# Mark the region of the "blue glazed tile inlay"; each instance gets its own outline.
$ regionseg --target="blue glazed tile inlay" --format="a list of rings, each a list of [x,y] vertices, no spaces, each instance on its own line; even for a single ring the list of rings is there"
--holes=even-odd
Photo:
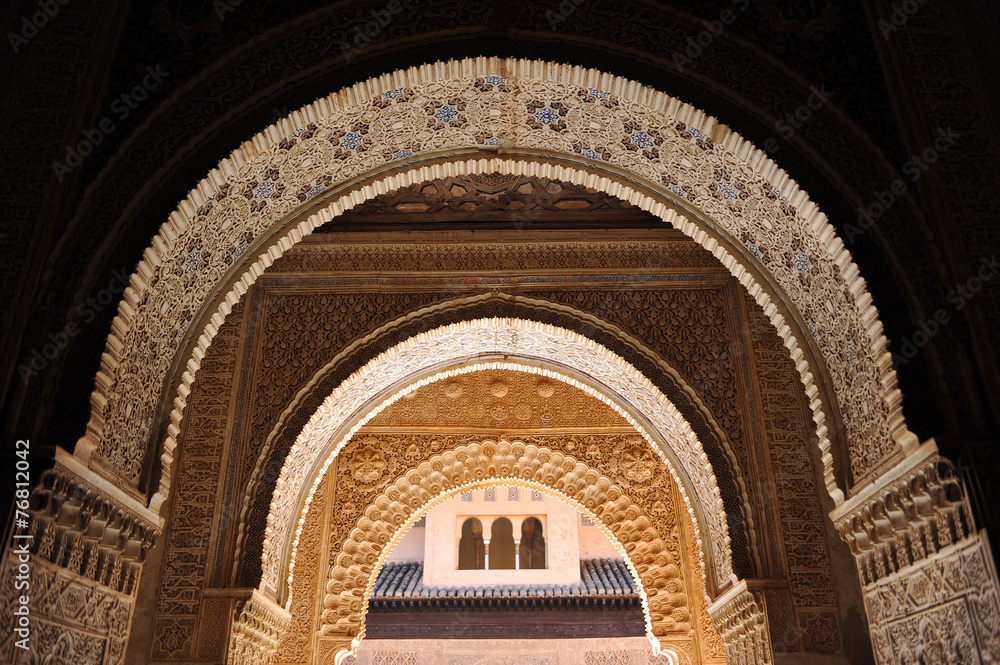
[[[202,261],[201,254],[197,251],[193,251],[185,258],[184,269],[185,275],[195,271],[200,265]]]
[[[362,134],[355,132],[349,132],[340,140],[341,147],[349,150],[354,149],[360,145],[362,141]]]
[[[718,188],[719,190],[727,200],[733,201],[738,200],[739,196],[737,188],[729,181],[722,180],[718,184]]]
[[[653,141],[645,131],[634,131],[631,136],[632,142],[637,146],[641,148],[647,148],[653,146]]]
[[[435,118],[440,122],[448,122],[454,119],[458,114],[457,110],[453,107],[446,104],[435,112]]]
[[[266,180],[260,183],[255,190],[254,196],[259,199],[268,198],[271,194],[274,188],[274,181]]]
[[[557,122],[559,118],[557,110],[547,107],[536,110],[535,117],[538,122],[545,124],[549,124]]]

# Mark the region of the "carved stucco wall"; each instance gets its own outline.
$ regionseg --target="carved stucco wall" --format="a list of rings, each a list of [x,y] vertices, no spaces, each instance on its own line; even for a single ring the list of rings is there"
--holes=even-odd
[[[260,271],[293,242],[343,209],[341,200],[290,230],[277,245],[266,237],[275,222],[324,189],[398,159],[414,161],[437,150],[497,145],[554,151],[603,171],[605,165],[633,172],[674,202],[734,241],[725,248],[707,235],[702,227],[612,179],[600,180],[574,168],[552,167],[552,175],[574,182],[588,181],[668,219],[711,249],[747,286],[777,326],[809,392],[827,473],[826,488],[836,495],[825,409],[839,408],[846,422],[853,476],[862,477],[899,443],[913,444],[901,416],[899,397],[877,316],[849,254],[807,196],[760,152],[691,108],[627,81],[568,67],[486,59],[413,70],[356,86],[345,94],[317,102],[261,135],[210,175],[171,218],[134,276],[119,312],[98,381],[91,423],[77,450],[128,482],[138,482],[156,403],[138,396],[159,394],[175,354],[190,337],[192,344],[163,449],[164,474],[157,503],[166,495],[185,398],[201,358],[228,310]],[[538,171],[535,159],[452,162],[448,168],[459,171]],[[768,273],[804,322],[804,328],[791,324],[747,269]],[[432,170],[406,170],[347,200],[355,203],[378,192],[432,176]],[[234,278],[215,310],[201,308],[226,273]],[[825,404],[815,379],[830,374],[838,405]],[[825,367],[811,365],[805,349],[815,349],[825,360]],[[187,327],[199,311],[206,323],[187,335]]]
[[[380,428],[407,429],[428,427],[473,430],[479,428],[518,431],[535,431],[545,428],[570,428],[574,430],[596,428],[631,429],[627,421],[611,408],[567,384],[520,372],[496,370],[490,372],[459,375],[450,380],[429,384],[393,403],[367,423],[363,431],[372,431]]]
[[[311,564],[301,571],[296,581],[298,593],[294,594],[294,599],[289,611],[291,618],[288,628],[282,633],[275,652],[274,663],[278,665],[307,665],[320,662],[316,658],[316,636],[320,627],[323,592],[326,580],[325,571],[329,569],[328,547],[331,516],[340,511],[334,509],[339,499],[336,495],[336,479],[338,475],[336,465],[324,480],[314,499],[313,508],[305,522],[301,539],[301,546]]]
[[[873,638],[879,663],[911,665],[949,665],[953,663],[994,663],[1000,661],[1000,596],[997,592],[997,573],[985,533],[976,535],[948,547],[907,569],[864,587],[865,599],[873,625]]]
[[[40,662],[75,663],[82,665],[120,665],[124,660],[126,643],[135,600],[133,593],[124,593],[37,557],[31,557],[30,587],[15,592],[14,586],[18,565],[17,555],[9,551],[3,562],[4,567],[2,595],[5,600],[0,611],[6,629],[0,648],[3,662],[13,665],[27,665]],[[31,618],[29,644],[31,649],[22,649],[14,644],[22,638],[12,630],[18,624],[13,614],[15,603],[6,601],[17,597],[25,592],[29,592]],[[59,659],[53,661],[41,658]]]
[[[55,468],[44,471],[28,499],[19,499],[17,519],[10,532],[15,547],[6,547],[0,560],[0,618],[7,629],[0,641],[0,662],[26,665],[72,663],[87,665],[121,665],[125,659],[130,627],[137,600],[138,585],[148,552],[159,538],[161,523],[139,503],[107,486],[63,451],[59,453]]]
[[[935,69],[932,67],[928,69],[926,68],[926,72],[924,73],[930,73],[930,72]],[[937,88],[934,89],[937,90]],[[935,52],[937,52],[936,50]],[[978,198],[977,200],[979,200]]]
[[[778,518],[771,527],[778,531],[777,540],[782,544],[784,573],[788,580],[787,588],[763,590],[774,652],[843,653],[843,641],[863,642],[863,636],[842,634],[838,612],[846,603],[838,598],[831,555],[832,546],[847,549],[829,537],[815,472],[810,461],[808,411],[790,359],[763,313],[746,296],[745,333],[751,340],[749,345],[755,396],[760,405],[759,416],[766,441],[765,452],[766,462],[760,471],[771,485]]]
[[[709,377],[733,377],[727,360],[738,356],[728,302],[740,287],[727,281],[722,266],[691,241],[653,236],[643,240],[616,242],[473,243],[413,245],[408,243],[299,245],[280,260],[251,292],[247,306],[255,320],[246,328],[247,350],[232,438],[239,441],[240,457],[230,457],[227,496],[243,491],[247,519],[240,523],[240,556],[255,554],[253,561],[245,560],[242,578],[255,585],[250,571],[259,567],[260,528],[269,508],[261,499],[269,494],[291,442],[319,404],[312,386],[326,386],[329,393],[360,364],[398,341],[436,326],[469,318],[516,315],[576,330],[625,355],[679,405],[706,447],[723,492],[730,523],[740,570],[753,574],[758,555],[747,536],[755,519],[745,497],[755,495],[752,476],[741,478],[736,454],[745,456],[762,438],[745,425],[740,400],[747,400],[749,377],[744,376],[735,390],[727,381],[710,381]],[[533,303],[477,298],[473,295],[498,288],[521,293],[528,291]],[[609,320],[649,346],[652,351],[638,351],[600,319]],[[612,275],[566,275],[567,271],[595,269],[618,265],[624,272]],[[657,354],[683,372],[689,387],[654,360]],[[562,312],[536,297],[569,303]],[[394,274],[400,269],[422,271],[417,279]],[[495,276],[492,270],[522,270],[519,275]],[[463,276],[459,280],[432,272],[452,271]],[[622,288],[642,295],[621,298]],[[305,345],[312,349],[308,355],[294,352]],[[593,313],[597,318],[581,318],[581,310]],[[365,327],[379,328],[365,336]],[[571,292],[552,291],[556,285]],[[284,401],[294,395],[292,408]]]
[[[876,659],[879,665],[969,663],[978,665],[996,662],[1000,655],[1000,585],[986,530],[977,531],[962,478],[957,476],[950,462],[937,454],[933,441],[929,441],[905,464],[900,464],[882,479],[881,485],[837,508],[831,516],[854,555],[868,615]]]
[[[220,659],[224,657],[229,620],[226,603],[204,597],[204,589],[210,585],[213,568],[210,555],[220,516],[226,509],[227,501],[220,488],[232,416],[233,380],[237,370],[241,328],[244,320],[242,308],[238,306],[231,313],[201,367],[197,384],[190,398],[192,407],[183,432],[183,448],[177,480],[178,489],[167,531],[163,567],[156,593],[151,630],[149,658],[153,661],[173,660]]]

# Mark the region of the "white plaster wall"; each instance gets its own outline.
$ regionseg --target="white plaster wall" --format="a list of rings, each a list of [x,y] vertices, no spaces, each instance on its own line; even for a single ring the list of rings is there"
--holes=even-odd
[[[385,562],[423,561],[425,557],[425,527],[413,527],[404,535],[392,550]]]
[[[509,501],[507,487],[496,487],[496,502],[485,502],[483,489],[474,490],[472,502],[462,502],[460,496],[456,496],[438,505],[427,514],[424,551],[424,586],[465,586],[487,584],[574,584],[580,581],[579,513],[568,504],[543,494],[541,501],[531,501],[531,489],[519,488],[519,501]],[[490,537],[492,521],[499,517],[508,517],[512,522],[515,540],[520,538],[521,522],[532,515],[542,523],[546,547],[547,569],[517,570],[457,570],[459,541],[462,523],[469,517],[477,517],[482,521],[484,538]]]
[[[579,559],[607,558],[621,558],[622,556],[617,549],[598,526],[581,526],[579,528]]]

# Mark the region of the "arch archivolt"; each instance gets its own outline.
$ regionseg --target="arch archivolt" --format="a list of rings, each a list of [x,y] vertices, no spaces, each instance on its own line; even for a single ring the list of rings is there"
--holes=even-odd
[[[325,376],[365,346],[378,343],[391,335],[396,337],[419,334],[407,330],[404,324],[415,324],[414,329],[418,329],[436,319],[454,314],[461,317],[465,308],[499,299],[521,307],[512,311],[527,317],[537,317],[540,312],[554,312],[564,315],[560,325],[567,325],[570,320],[582,321],[613,336],[618,340],[625,340],[644,358],[653,362],[679,389],[687,399],[695,417],[701,418],[731,468],[737,504],[726,504],[727,520],[731,511],[737,511],[745,522],[744,537],[756,554],[757,548],[753,512],[749,502],[747,485],[727,435],[708,406],[678,372],[656,353],[623,330],[588,313],[560,304],[519,295],[488,293],[438,303],[412,313],[402,319],[387,323],[345,348],[313,377],[296,395],[272,429],[258,459],[244,493],[235,559],[240,560],[246,534],[246,517],[250,514],[252,498],[262,491],[267,491],[269,497],[273,488],[265,488],[261,485],[267,460],[275,453],[276,438],[283,431],[298,408],[302,408],[312,392],[322,390]],[[533,311],[522,311],[527,305]]]
[[[671,402],[646,378],[617,355],[586,338],[555,326],[517,319],[481,319],[453,324],[420,334],[379,355],[345,380],[323,403],[296,439],[278,478],[266,526],[262,560],[261,590],[283,597],[283,575],[291,589],[298,541],[311,498],[330,464],[354,434],[384,408],[419,387],[461,373],[491,369],[509,369],[541,374],[577,387],[611,407],[633,427],[670,469],[702,542],[709,544],[701,550],[713,595],[735,582],[726,515],[712,469],[697,437]]]
[[[538,175],[593,187],[627,200],[673,224],[713,252],[748,289],[769,316],[796,363],[809,398],[823,455],[828,489],[837,501],[843,498],[835,478],[830,423],[844,422],[852,482],[862,478],[900,445],[911,451],[917,440],[906,428],[886,342],[863,280],[839,238],[807,195],[760,151],[709,116],[662,93],[601,72],[545,62],[480,58],[425,66],[372,79],[311,104],[255,137],[208,175],[166,222],[134,273],[115,320],[92,399],[92,418],[76,452],[130,484],[139,485],[149,442],[156,435],[157,395],[173,396],[162,452],[162,477],[152,506],[159,507],[167,495],[179,425],[200,361],[228,311],[260,273],[304,234],[377,194],[435,177],[487,172]]]
[[[449,450],[415,466],[378,495],[346,538],[329,571],[322,617],[324,635],[364,636],[364,616],[377,574],[392,548],[420,516],[458,492],[503,483],[544,490],[592,517],[625,557],[641,595],[649,633],[653,632],[652,615],[658,620],[660,635],[667,631],[687,632],[691,627],[687,610],[688,598],[680,582],[680,570],[652,523],[622,490],[599,471],[561,452],[516,441],[483,441]]]

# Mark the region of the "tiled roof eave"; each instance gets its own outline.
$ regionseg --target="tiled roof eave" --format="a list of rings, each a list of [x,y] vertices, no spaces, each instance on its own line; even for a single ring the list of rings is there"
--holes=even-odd
[[[581,582],[572,584],[480,585],[461,587],[425,587],[422,580],[423,562],[398,562],[385,564],[374,586],[372,602],[379,606],[401,602],[430,601],[474,601],[488,600],[506,601],[524,605],[526,601],[572,599],[576,605],[592,605],[614,599],[639,599],[627,566],[622,559],[584,559],[580,561]]]

